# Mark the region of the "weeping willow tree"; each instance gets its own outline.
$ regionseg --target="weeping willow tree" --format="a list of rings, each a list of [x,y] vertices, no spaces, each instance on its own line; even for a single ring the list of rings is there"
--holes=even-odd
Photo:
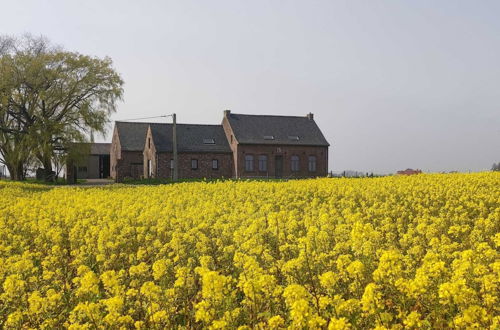
[[[0,37],[0,148],[1,160],[7,167],[13,179],[23,179],[24,169],[34,158],[43,166],[46,180],[52,180],[53,166],[54,162],[59,156],[58,151],[63,150],[76,142],[87,142],[90,132],[104,134],[110,116],[116,109],[116,104],[123,96],[123,80],[113,67],[110,58],[99,58],[68,51],[52,45],[46,38],[27,35],[18,39],[11,37]]]

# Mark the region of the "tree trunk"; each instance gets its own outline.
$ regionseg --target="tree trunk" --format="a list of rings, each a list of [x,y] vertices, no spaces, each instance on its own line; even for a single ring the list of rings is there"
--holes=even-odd
[[[22,163],[20,164],[6,164],[8,170],[10,175],[11,180],[17,181],[21,181],[25,179],[24,174],[23,167],[24,167]]]
[[[55,178],[52,166],[52,163],[51,158],[44,157],[42,163],[44,167],[44,173],[45,173],[44,177],[44,181],[47,182],[54,182]]]

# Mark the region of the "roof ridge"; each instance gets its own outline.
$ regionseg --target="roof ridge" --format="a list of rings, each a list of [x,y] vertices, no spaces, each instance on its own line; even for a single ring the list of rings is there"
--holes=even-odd
[[[142,122],[126,121],[115,121],[115,123],[119,123],[132,124],[169,124],[167,123],[150,122]]]
[[[266,115],[252,114],[248,114],[232,113],[231,111],[230,115],[248,116],[259,117],[283,117],[300,118],[304,118],[308,119],[307,116],[307,115],[302,116],[294,115]]]

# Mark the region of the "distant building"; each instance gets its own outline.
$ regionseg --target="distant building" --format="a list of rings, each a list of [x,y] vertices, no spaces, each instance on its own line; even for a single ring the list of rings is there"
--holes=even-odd
[[[397,171],[397,174],[400,175],[412,175],[421,174],[422,172],[422,171],[418,169],[416,170],[411,169],[407,169],[405,170]]]

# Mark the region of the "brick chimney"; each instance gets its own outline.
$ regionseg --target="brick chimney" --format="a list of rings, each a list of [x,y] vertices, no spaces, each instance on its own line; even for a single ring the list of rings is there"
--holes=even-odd
[[[313,112],[312,114],[311,112],[306,115],[306,116],[309,120],[313,120],[314,118]]]
[[[229,117],[229,116],[231,112],[231,110],[224,110],[224,116],[225,118]]]

